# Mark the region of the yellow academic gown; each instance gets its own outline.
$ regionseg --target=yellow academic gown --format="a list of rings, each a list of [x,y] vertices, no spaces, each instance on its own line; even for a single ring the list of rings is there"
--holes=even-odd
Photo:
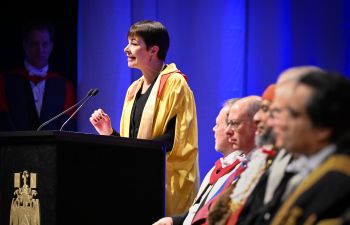
[[[172,150],[166,153],[166,215],[169,216],[183,213],[187,211],[196,195],[197,188],[199,183],[198,156],[198,148],[197,119],[195,102],[193,94],[187,83],[184,75],[177,69],[175,64],[169,64],[161,73],[155,82],[144,108],[141,120],[137,138],[144,139],[152,139],[165,133],[169,120],[176,116],[175,136]],[[123,137],[129,137],[129,133],[131,114],[132,108],[135,100],[136,94],[142,86],[143,76],[131,84],[128,89],[124,103],[120,126],[120,135]]]

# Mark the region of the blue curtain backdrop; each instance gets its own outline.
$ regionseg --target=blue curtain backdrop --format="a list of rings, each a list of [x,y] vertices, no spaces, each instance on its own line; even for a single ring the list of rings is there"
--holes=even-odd
[[[129,0],[106,0],[102,1],[88,0],[80,0],[79,4],[78,25],[78,96],[82,98],[91,87],[100,88],[100,93],[79,113],[79,130],[83,132],[96,133],[88,120],[94,109],[102,108],[111,116],[114,127],[119,130],[119,122],[126,89],[141,73],[137,70],[129,69],[123,49],[127,43],[126,34],[131,24],[142,19],[160,20],[168,29],[172,39],[166,63],[175,62],[180,70],[187,75],[196,100],[199,131],[199,160],[202,178],[221,155],[214,150],[214,137],[212,129],[217,115],[224,101],[229,98],[240,97],[253,94],[260,95],[268,84],[273,83],[281,71],[291,66],[304,65],[316,65],[328,70],[336,71],[350,75],[350,1],[346,0],[233,0],[229,1],[205,0]]]

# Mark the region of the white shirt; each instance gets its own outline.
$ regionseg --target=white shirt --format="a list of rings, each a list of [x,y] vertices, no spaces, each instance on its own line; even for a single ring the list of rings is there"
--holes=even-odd
[[[205,196],[209,196],[205,199],[205,203],[206,203],[214,196],[216,192],[220,190],[221,186],[225,184],[225,182],[228,178],[235,170],[241,164],[238,164],[232,171],[226,174],[218,179],[215,184],[209,186],[203,194],[203,196],[202,193],[206,187],[209,183],[210,178],[211,174],[215,167],[215,166],[207,173],[202,183],[195,199],[192,205],[189,209],[189,210],[188,214],[183,223],[185,225],[190,225],[195,215]],[[224,168],[229,165],[231,165],[237,158],[241,161],[245,159],[245,156],[242,156],[242,152],[240,151],[235,151],[230,154],[224,158],[220,158],[221,164],[222,162],[222,167]],[[202,194],[202,198],[197,204],[196,202],[197,200]]]
[[[268,175],[267,182],[264,199],[264,204],[265,204],[269,203],[272,199],[277,188],[283,179],[286,168],[291,158],[293,156],[284,149],[279,149],[278,152],[269,169],[269,173]]]
[[[30,82],[31,84],[33,95],[34,100],[38,117],[40,117],[40,114],[42,106],[43,99],[45,88],[46,81],[44,80],[35,85],[33,82]],[[33,66],[26,61],[24,63],[25,67],[28,72],[29,76],[31,76],[35,75],[44,77],[48,74],[47,73],[49,66],[47,65],[41,69],[38,69]]]
[[[294,160],[287,166],[286,171],[289,172],[296,172],[296,174],[290,179],[288,183],[285,191],[282,197],[284,201],[296,188],[303,180],[327,158],[334,152],[336,148],[335,145],[329,145],[324,148],[318,152],[312,155],[308,156],[301,156],[298,158]]]
[[[246,200],[255,187],[266,168],[266,161],[269,155],[263,152],[262,148],[258,148],[251,151],[250,156],[250,158],[247,164],[247,167],[244,172],[242,172],[241,176],[232,192],[230,196],[232,202],[239,205],[242,205]]]

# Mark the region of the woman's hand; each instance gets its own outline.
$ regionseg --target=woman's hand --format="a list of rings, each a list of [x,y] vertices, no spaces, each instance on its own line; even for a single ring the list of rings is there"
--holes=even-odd
[[[102,109],[98,109],[97,111],[96,109],[89,119],[91,123],[99,134],[102,135],[111,135],[113,131],[110,118]]]

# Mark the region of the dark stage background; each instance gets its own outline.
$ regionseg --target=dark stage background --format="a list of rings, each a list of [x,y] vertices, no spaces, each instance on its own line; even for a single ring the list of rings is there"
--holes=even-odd
[[[24,58],[24,54],[22,44],[22,28],[28,21],[35,20],[42,20],[51,22],[55,29],[55,42],[50,61],[50,69],[59,72],[64,76],[72,80],[74,84],[76,84],[77,72],[76,66],[77,62],[77,44],[76,40],[77,34],[77,11],[78,1],[70,0],[36,1],[38,0],[29,1],[3,0],[0,4],[0,27],[1,31],[0,40],[0,71],[7,70],[16,67],[23,66]]]

